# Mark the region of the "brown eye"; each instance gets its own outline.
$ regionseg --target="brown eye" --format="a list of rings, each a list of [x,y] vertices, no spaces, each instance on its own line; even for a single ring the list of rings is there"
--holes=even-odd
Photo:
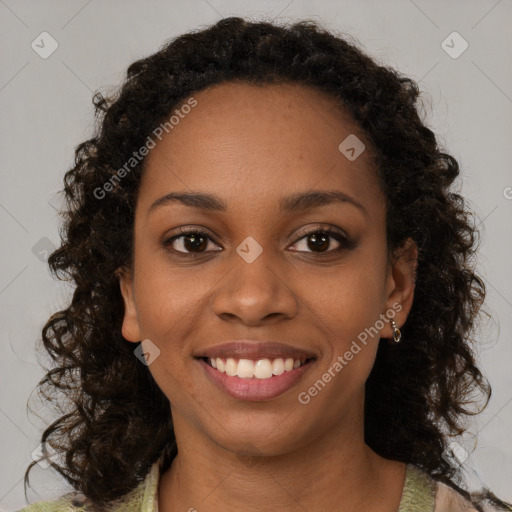
[[[351,244],[346,236],[339,232],[329,229],[316,229],[302,236],[293,246],[297,246],[301,240],[306,240],[306,252],[320,253],[326,253],[339,251],[345,248],[350,248]],[[331,248],[332,244],[332,238],[337,242],[338,246],[334,248]],[[293,250],[300,252],[304,252],[302,249],[294,248]]]
[[[307,236],[308,242],[308,248],[314,251],[319,250],[320,252],[324,252],[328,250],[330,245],[330,236],[320,232],[314,233]]]
[[[165,248],[171,247],[171,251],[184,254],[195,253],[201,254],[201,253],[205,252],[208,245],[208,241],[212,241],[210,237],[205,233],[197,230],[192,230],[188,231],[184,231],[179,235],[174,236],[164,241],[163,244]]]

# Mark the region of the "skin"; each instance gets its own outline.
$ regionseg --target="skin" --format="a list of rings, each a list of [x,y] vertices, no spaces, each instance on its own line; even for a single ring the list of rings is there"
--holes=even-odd
[[[385,204],[372,163],[370,143],[350,118],[330,98],[317,90],[297,85],[275,85],[260,87],[243,83],[224,83],[196,93],[197,104],[148,154],[136,207],[134,268],[121,270],[120,284],[125,306],[122,336],[135,343],[149,338],[161,353],[147,368],[170,401],[179,454],[160,479],[159,510],[238,511],[275,510],[277,503],[281,512],[302,510],[313,511],[361,511],[397,512],[406,472],[403,463],[382,458],[364,443],[364,385],[373,366],[380,338],[391,338],[392,330],[389,322],[306,406],[298,402],[297,394],[311,387],[346,352],[358,335],[398,303],[402,307],[394,318],[398,326],[404,325],[413,301],[416,248],[410,240],[400,252],[390,256],[386,241]],[[244,338],[279,341],[316,352],[317,360],[298,385],[272,400],[253,402],[234,399],[212,384],[192,354],[221,342]],[[336,190],[354,198],[365,210],[346,202],[334,202],[305,210],[282,213],[277,206],[284,195],[314,190]],[[155,201],[172,191],[213,193],[228,204],[227,212],[201,210],[175,202],[148,211]],[[327,224],[346,233],[354,245],[345,247],[333,238],[318,250],[304,231],[313,232]],[[179,238],[165,248],[161,242],[179,234],[178,228],[198,227],[211,238],[196,253],[188,238]],[[350,134],[356,134],[367,148],[355,161],[349,161],[337,147]],[[264,250],[256,260],[249,264],[235,250],[250,235]],[[193,255],[189,258],[173,253],[170,248]]]

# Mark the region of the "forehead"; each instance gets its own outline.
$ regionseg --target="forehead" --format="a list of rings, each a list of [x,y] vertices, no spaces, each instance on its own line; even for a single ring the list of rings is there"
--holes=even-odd
[[[149,208],[149,201],[175,190],[206,190],[231,202],[252,200],[255,204],[264,198],[277,198],[287,192],[302,191],[314,188],[336,188],[352,195],[380,194],[368,144],[358,126],[333,98],[313,88],[295,84],[259,85],[229,82],[210,87],[193,95],[196,105],[179,116],[179,120],[147,155],[139,198]],[[354,160],[349,160],[338,147],[348,137],[355,137],[366,145],[364,152]]]

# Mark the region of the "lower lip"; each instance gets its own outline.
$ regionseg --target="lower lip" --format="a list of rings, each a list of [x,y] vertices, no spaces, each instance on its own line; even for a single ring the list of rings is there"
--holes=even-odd
[[[198,359],[198,361],[210,379],[222,390],[234,398],[247,401],[260,401],[272,399],[282,394],[297,384],[304,374],[313,365],[314,359],[297,368],[283,373],[283,374],[266,379],[259,379],[255,378],[247,379],[236,376],[230,376],[223,372],[216,370],[202,359]]]

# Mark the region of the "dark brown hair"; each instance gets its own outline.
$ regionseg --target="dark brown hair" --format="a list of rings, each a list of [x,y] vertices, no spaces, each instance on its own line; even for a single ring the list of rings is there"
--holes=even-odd
[[[371,59],[349,38],[326,31],[310,20],[286,26],[227,17],[208,28],[187,33],[169,41],[157,52],[130,65],[123,85],[108,98],[99,93],[94,96],[98,125],[94,136],[76,147],[74,166],[65,175],[66,210],[61,213],[65,221],[61,234],[62,245],[49,256],[48,265],[57,277],[71,281],[75,290],[69,307],[51,316],[42,330],[42,342],[55,363],[38,385],[43,397],[62,403],[62,415],[44,430],[41,441],[63,456],[51,465],[98,507],[126,495],[142,481],[161,454],[166,453],[164,471],[177,453],[169,403],[146,367],[134,355],[134,345],[123,338],[121,331],[124,309],[116,270],[132,263],[134,214],[144,159],[103,197],[98,193],[169,114],[193,93],[226,81],[242,81],[258,85],[287,83],[311,86],[335,99],[357,122],[374,148],[380,183],[387,200],[387,237],[390,250],[399,248],[409,236],[419,248],[414,305],[402,330],[404,342],[393,347],[381,339],[376,361],[366,385],[365,440],[373,450],[384,457],[413,464],[452,486],[460,470],[442,457],[449,443],[447,435],[462,434],[465,416],[476,413],[470,396],[481,394],[487,403],[492,390],[476,365],[472,331],[485,295],[484,283],[473,270],[478,235],[464,198],[449,189],[460,172],[456,159],[441,150],[432,131],[422,123],[417,110],[419,91],[416,82]],[[34,461],[25,474],[25,485]]]

